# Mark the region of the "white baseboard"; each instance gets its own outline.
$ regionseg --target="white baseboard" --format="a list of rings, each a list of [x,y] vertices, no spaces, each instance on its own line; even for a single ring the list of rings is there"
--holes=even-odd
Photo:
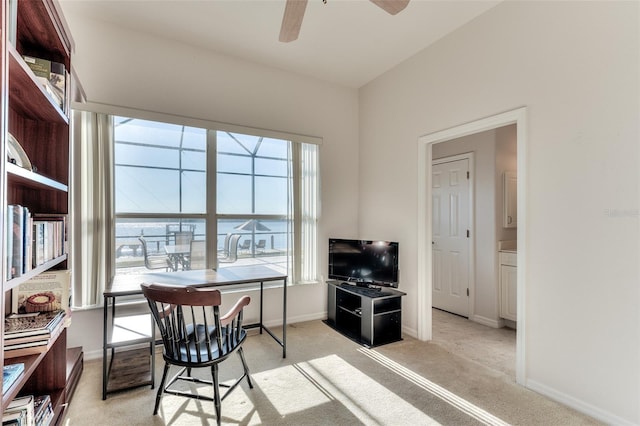
[[[417,334],[417,329],[406,327],[407,326],[402,326],[402,333],[409,336],[417,339],[418,333]]]
[[[325,312],[321,312],[312,314],[302,315],[287,318],[287,324],[291,324],[301,322],[326,319],[328,314]],[[87,351],[84,352],[84,360],[89,361],[97,359],[102,359],[103,354],[102,349],[97,349],[99,350]],[[276,320],[274,321],[268,321],[264,323],[266,327],[273,328],[276,332],[278,327],[282,326],[282,320]],[[134,349],[135,345],[130,347],[127,347],[127,349]]]
[[[527,380],[525,387],[560,403],[592,417],[609,425],[624,426],[633,426],[638,424],[619,417],[614,414],[559,391],[555,389],[540,383],[533,380]]]
[[[478,315],[474,315],[471,319],[473,321],[486,326],[494,328],[501,328],[504,324],[499,320],[492,319]]]
[[[307,314],[303,315],[293,316],[287,316],[287,324],[292,324],[296,323],[309,321],[327,319],[327,312],[321,312],[319,313]],[[274,328],[282,325],[282,320],[275,320],[273,321],[268,321],[264,322],[265,327]]]

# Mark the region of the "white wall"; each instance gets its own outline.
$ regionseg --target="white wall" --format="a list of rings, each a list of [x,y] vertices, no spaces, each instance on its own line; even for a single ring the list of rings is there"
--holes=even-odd
[[[613,424],[640,423],[640,355],[638,206],[639,194],[639,44],[639,2],[568,2],[506,1],[360,89],[360,234],[400,240],[402,247],[402,285],[405,292],[403,323],[409,330],[417,325],[417,233],[417,139],[424,135],[527,105],[526,230],[526,322],[525,369],[528,386]]]
[[[73,2],[64,2],[64,11],[76,44],[73,62],[90,102],[109,104],[201,119],[323,137],[323,144],[320,150],[322,196],[319,240],[320,272],[326,276],[327,243],[329,236],[353,234],[357,231],[358,193],[358,100],[356,91],[222,56],[188,46],[109,26],[97,21],[79,19],[74,15]],[[326,317],[326,284],[291,287],[289,294],[288,309],[290,322]],[[74,323],[69,332],[69,345],[83,345],[89,356],[101,356],[102,310],[74,312]],[[274,307],[265,311],[265,323],[272,324],[281,321],[281,296],[279,291],[271,290],[267,292],[268,303]]]

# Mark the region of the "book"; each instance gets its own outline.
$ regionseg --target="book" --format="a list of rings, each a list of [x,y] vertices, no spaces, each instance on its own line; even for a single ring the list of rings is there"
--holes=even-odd
[[[40,58],[24,55],[23,58],[25,62],[33,72],[36,78],[43,87],[44,90],[54,101],[61,109],[65,109],[67,89],[66,91],[67,79],[67,73],[64,64]]]
[[[59,320],[52,328],[49,332],[45,331],[46,334],[41,335],[42,340],[35,342],[31,345],[30,344],[16,345],[7,345],[5,342],[4,351],[4,358],[7,359],[31,355],[44,353],[48,351],[52,344],[57,338],[65,327],[65,321]],[[26,333],[31,333],[27,331]]]
[[[12,225],[10,229],[9,238],[12,239],[12,247],[10,267],[11,269],[11,278],[22,276],[23,252],[23,230],[24,224],[23,207],[19,205],[8,205],[7,221],[11,221]]]
[[[32,245],[31,254],[33,266],[38,266],[47,262],[66,253],[66,215],[52,215],[33,213],[31,222],[32,236],[31,243]]]
[[[8,279],[21,276],[32,269],[32,245],[33,233],[31,224],[32,222],[30,210],[26,207],[19,205],[8,205],[7,208],[7,255]]]
[[[6,256],[5,260],[6,274],[6,279],[8,280],[12,279],[13,247],[13,238],[11,237],[13,230],[13,216],[12,205],[7,206],[6,225]]]
[[[3,413],[3,418],[2,422],[3,426],[24,426],[27,424],[26,417],[27,416],[26,411],[15,411],[11,413]]]
[[[50,396],[45,394],[46,395],[38,395],[34,397],[34,409],[35,425],[38,426],[44,425],[48,425],[50,421],[53,416],[53,411]]]
[[[38,275],[21,284],[12,290],[12,312],[18,314],[62,310],[68,311],[70,304],[70,297],[71,275],[70,270],[49,270]]]
[[[3,385],[2,383],[3,394],[5,394],[10,388],[18,379],[24,371],[25,363],[17,363],[15,364],[8,364],[3,366]]]
[[[45,329],[46,330],[35,330],[31,332],[17,333],[10,334],[5,337],[4,342],[5,348],[15,345],[41,341],[47,339],[51,336],[51,332]],[[66,317],[63,323],[66,327]]]
[[[23,314],[12,314],[6,317],[4,329],[5,337],[17,334],[24,336],[39,334],[50,335],[55,329],[57,325],[61,323],[65,315],[65,310],[58,310],[39,313]]]
[[[40,77],[44,78],[48,80],[51,69],[51,61],[44,59],[31,56],[24,55],[23,58],[25,62],[32,71],[36,77]]]
[[[58,236],[64,247],[67,238],[67,225],[66,227],[67,219],[67,214],[47,213],[33,213],[32,215],[34,219],[42,221],[54,222],[58,228]]]
[[[19,343],[9,342],[5,341],[4,350],[7,351],[26,348],[30,348],[38,346],[45,346],[50,342],[49,337],[45,337],[39,336],[40,338],[39,340],[31,341],[32,342]]]
[[[30,211],[27,207],[23,207],[23,226],[22,230],[23,234],[22,237],[23,241],[22,252],[22,272],[25,273],[32,269],[32,220]]]
[[[19,417],[23,419],[21,426],[31,426],[35,425],[35,415],[34,411],[35,407],[33,394],[16,398],[9,403],[3,414],[3,423],[5,418],[9,416],[15,417],[15,413],[19,413]]]
[[[67,81],[66,74],[66,70],[64,64],[52,61],[50,66],[50,70],[48,82],[55,94],[56,98],[60,100],[58,105],[62,108],[66,107],[65,106],[66,86]]]

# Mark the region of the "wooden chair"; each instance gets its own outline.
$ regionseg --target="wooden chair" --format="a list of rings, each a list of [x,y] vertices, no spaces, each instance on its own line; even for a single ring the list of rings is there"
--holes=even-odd
[[[165,269],[165,271],[172,270],[173,267],[169,259],[166,255],[150,255],[149,253],[146,239],[143,237],[138,237],[141,244],[142,252],[144,259],[144,263],[146,268],[151,270],[160,269]]]
[[[220,316],[221,293],[213,288],[200,288],[185,286],[174,286],[158,284],[142,284],[141,288],[148,302],[151,312],[158,327],[163,341],[163,356],[165,363],[163,374],[157,393],[153,415],[157,414],[163,393],[214,402],[218,425],[221,425],[221,402],[245,377],[250,388],[253,386],[243,352],[242,345],[246,337],[246,331],[242,328],[243,308],[251,302],[249,296],[243,296],[228,313]],[[243,374],[232,385],[220,384],[218,377],[218,365],[229,357],[234,352],[238,353],[244,369]],[[180,380],[195,383],[209,384],[213,386],[213,398],[169,387]],[[191,369],[210,367],[212,381],[192,377]],[[181,367],[180,371],[167,382],[167,376],[172,365]],[[220,387],[228,388],[221,396]]]

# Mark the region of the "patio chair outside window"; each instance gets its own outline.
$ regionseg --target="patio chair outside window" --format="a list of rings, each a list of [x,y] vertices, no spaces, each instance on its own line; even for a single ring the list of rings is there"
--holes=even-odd
[[[237,261],[238,243],[241,236],[237,234],[233,234],[230,239],[229,252],[228,256],[219,259],[219,263],[232,263]]]
[[[167,271],[173,269],[171,263],[169,259],[166,255],[150,255],[149,253],[146,239],[143,237],[138,237],[141,244],[145,267],[151,270],[160,269],[164,269]]]
[[[205,240],[192,240],[190,243],[190,251],[185,268],[190,270],[197,269],[206,269]]]
[[[225,237],[224,242],[223,249],[218,251],[218,257],[221,258],[228,257],[229,255],[230,241],[233,234],[231,233],[227,233]]]
[[[251,246],[251,240],[247,239],[245,239],[242,244],[238,246],[238,250],[240,250],[240,252],[247,252],[250,250]]]

